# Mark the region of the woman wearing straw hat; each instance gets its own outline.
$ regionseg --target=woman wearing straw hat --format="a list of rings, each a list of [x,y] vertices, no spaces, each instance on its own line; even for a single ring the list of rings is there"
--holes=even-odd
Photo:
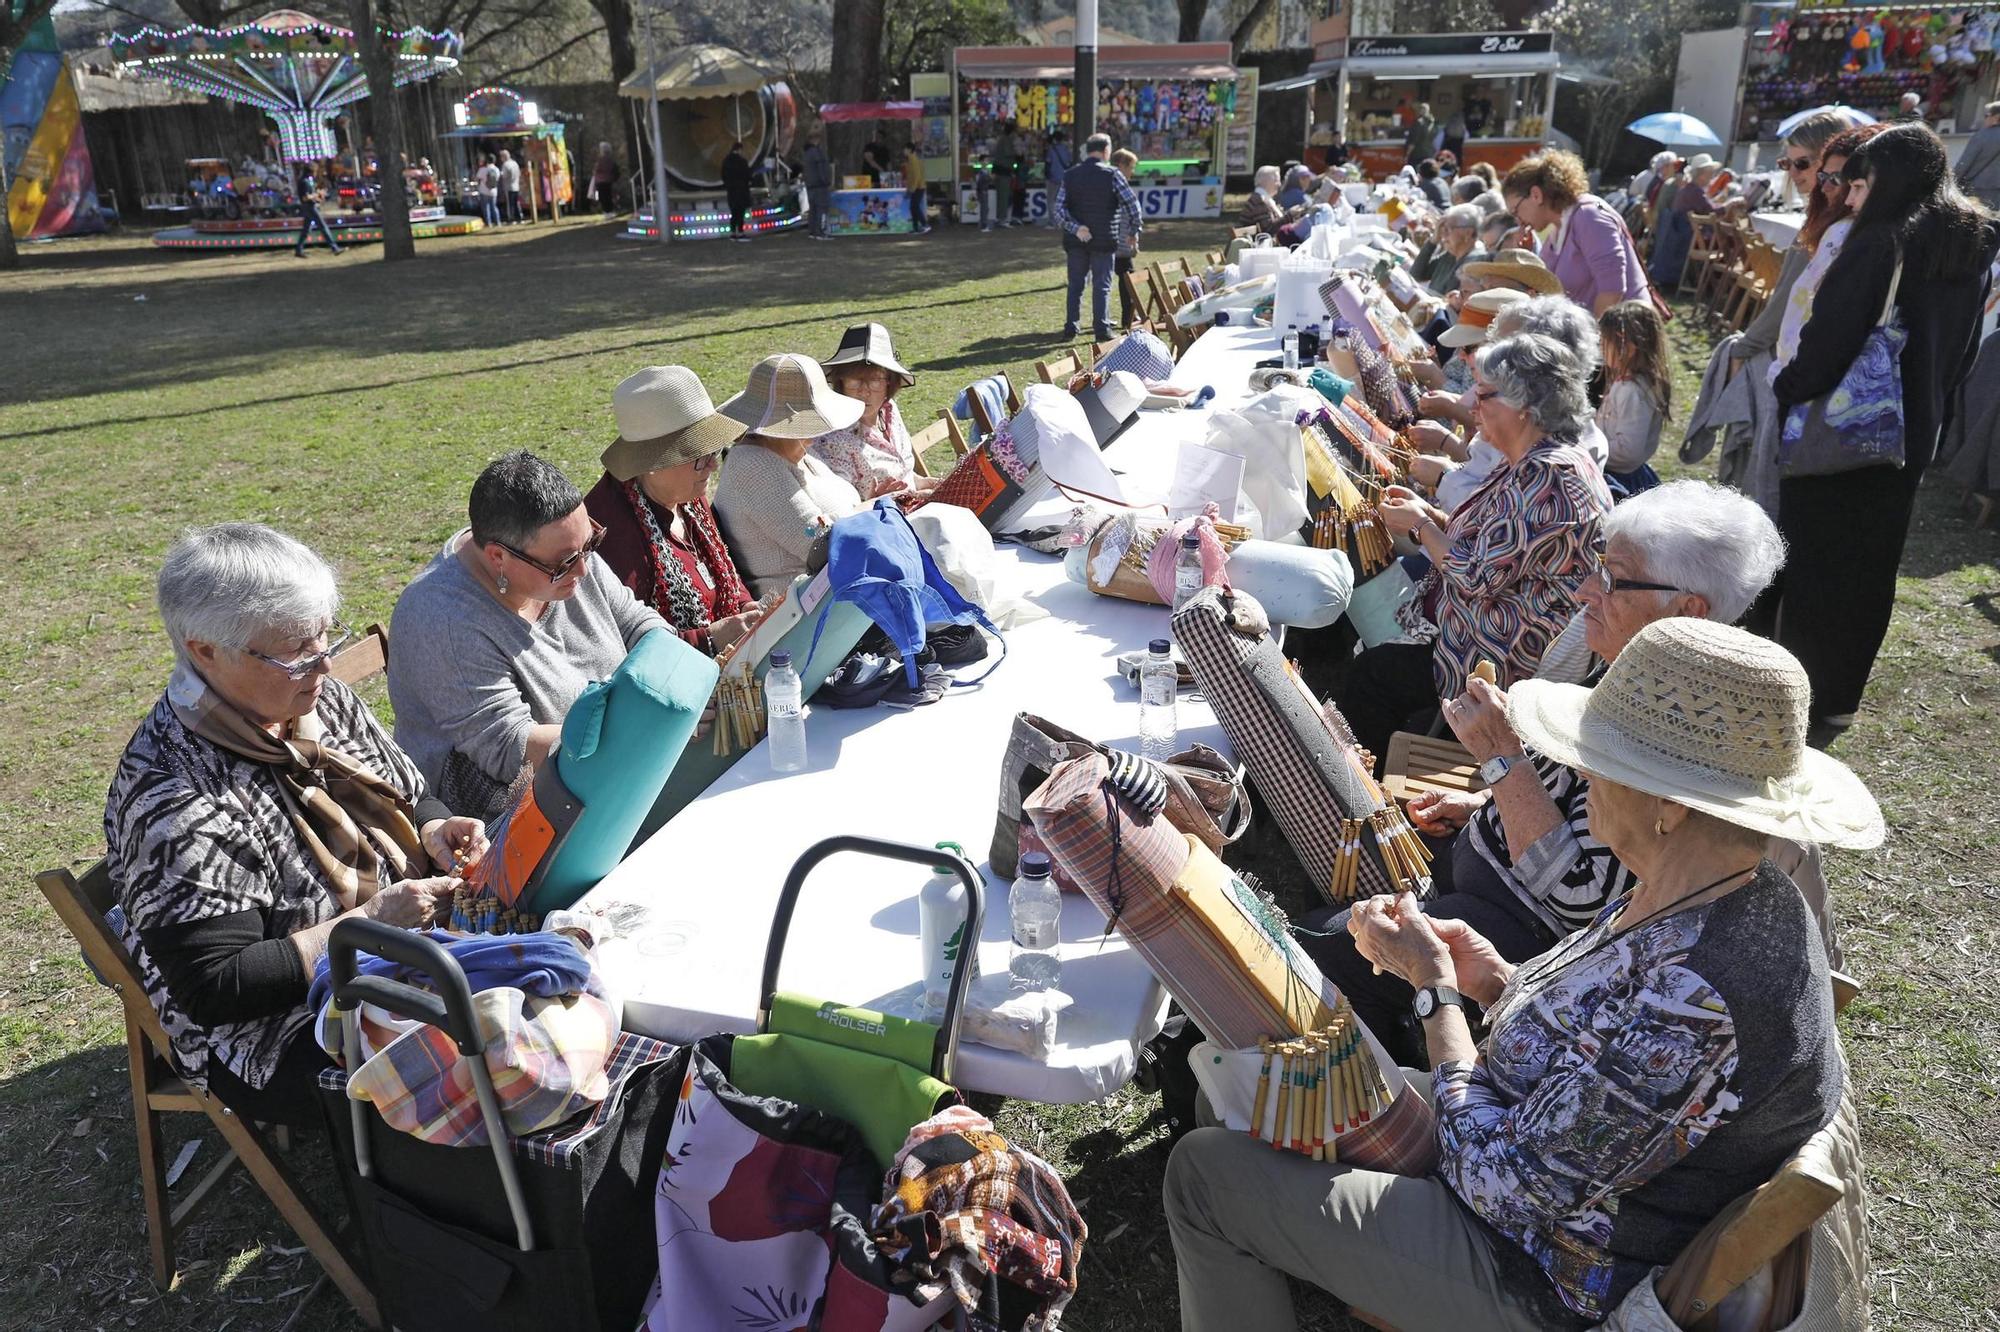
[[[837,519],[863,507],[859,492],[809,451],[812,439],[853,426],[865,410],[861,401],[832,390],[819,364],[807,356],[787,353],[768,357],[752,368],[746,389],[721,405],[720,414],[748,430],[722,463],[713,502],[738,566],[759,598],[784,591],[794,577],[805,572],[811,546]]]
[[[754,629],[764,613],[737,570],[706,497],[706,488],[726,449],[743,434],[745,426],[716,412],[706,391],[692,371],[682,366],[653,366],[627,377],[613,393],[613,411],[621,434],[601,455],[606,472],[585,498],[587,512],[605,531],[599,555],[639,601],[652,607],[681,638],[712,656],[726,651]]]
[[[894,400],[901,390],[914,385],[914,376],[897,360],[887,328],[876,322],[847,328],[834,355],[822,364],[832,389],[857,399],[863,404],[862,416],[850,427],[825,434],[811,443],[810,452],[868,500],[902,491],[934,489],[938,481],[917,475],[915,453],[903,417]]]
[[[1440,1165],[1421,1179],[1311,1162],[1226,1129],[1199,1129],[1175,1147],[1163,1193],[1179,1269],[1183,1329],[1258,1332],[1295,1326],[1286,1273],[1319,1284],[1350,1305],[1400,1327],[1575,1328],[1604,1320],[1655,1265],[1666,1264],[1726,1205],[1758,1184],[1835,1113],[1844,1080],[1825,957],[1812,916],[1793,884],[1762,857],[1771,836],[1866,849],[1884,838],[1877,804],[1850,770],[1805,745],[1810,686],[1797,660],[1768,640],[1705,620],[1664,619],[1636,633],[1595,688],[1525,681],[1503,700],[1511,724],[1536,751],[1590,775],[1589,828],[1634,872],[1638,884],[1585,929],[1529,963],[1509,965],[1470,927],[1428,920],[1408,895],[1357,904],[1349,926],[1367,958],[1411,983],[1432,1056]],[[1486,1006],[1489,1036],[1476,1046],[1462,1010],[1466,998]]]

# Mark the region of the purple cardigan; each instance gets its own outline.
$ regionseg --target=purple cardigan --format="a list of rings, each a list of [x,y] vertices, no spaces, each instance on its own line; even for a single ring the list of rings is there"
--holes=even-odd
[[[1623,299],[1645,299],[1648,288],[1644,268],[1620,217],[1596,195],[1583,195],[1558,227],[1557,240],[1550,243],[1543,259],[1561,282],[1566,295],[1589,311],[1600,294],[1617,291]]]

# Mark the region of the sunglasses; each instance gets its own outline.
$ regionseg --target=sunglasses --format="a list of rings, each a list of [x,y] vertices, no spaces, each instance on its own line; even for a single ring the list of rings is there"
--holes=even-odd
[[[352,630],[343,623],[335,620],[334,627],[341,632],[323,651],[299,658],[293,661],[284,661],[248,648],[243,649],[244,653],[277,668],[293,681],[301,680],[317,672],[322,665],[330,661],[354,636]]]
[[[1496,389],[1486,389],[1474,388],[1474,395],[1476,402],[1483,403],[1500,396],[1500,391]]]
[[[552,582],[562,580],[583,560],[600,547],[606,535],[605,527],[593,519],[591,523],[592,534],[582,547],[554,566],[545,563],[504,542],[495,541],[502,549],[543,574]]]
[[[1679,588],[1672,585],[1637,580],[1619,579],[1614,576],[1608,566],[1601,565],[1591,577],[1599,590],[1606,594],[1624,591],[1681,592]]]
[[[1788,171],[1802,171],[1806,170],[1814,165],[1814,161],[1809,155],[1796,158],[1777,158],[1777,166]]]
[[[1828,187],[1845,183],[1843,177],[1840,172],[1834,171],[1820,170],[1816,175],[1817,184],[1822,187]]]

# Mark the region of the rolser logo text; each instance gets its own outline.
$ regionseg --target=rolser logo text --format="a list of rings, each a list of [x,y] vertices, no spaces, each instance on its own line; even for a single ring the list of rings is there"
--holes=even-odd
[[[822,1021],[834,1026],[873,1036],[884,1036],[886,1031],[885,1025],[844,1011],[837,1005],[829,1001],[820,1007],[815,1016]]]

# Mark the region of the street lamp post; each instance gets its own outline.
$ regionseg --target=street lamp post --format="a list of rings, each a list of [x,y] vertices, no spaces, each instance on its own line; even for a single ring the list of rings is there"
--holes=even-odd
[[[653,163],[653,208],[659,243],[666,244],[671,240],[671,216],[668,198],[667,175],[663,152],[663,135],[659,104],[657,74],[658,68],[652,33],[652,5],[649,0],[642,0],[647,60],[650,132]]]

